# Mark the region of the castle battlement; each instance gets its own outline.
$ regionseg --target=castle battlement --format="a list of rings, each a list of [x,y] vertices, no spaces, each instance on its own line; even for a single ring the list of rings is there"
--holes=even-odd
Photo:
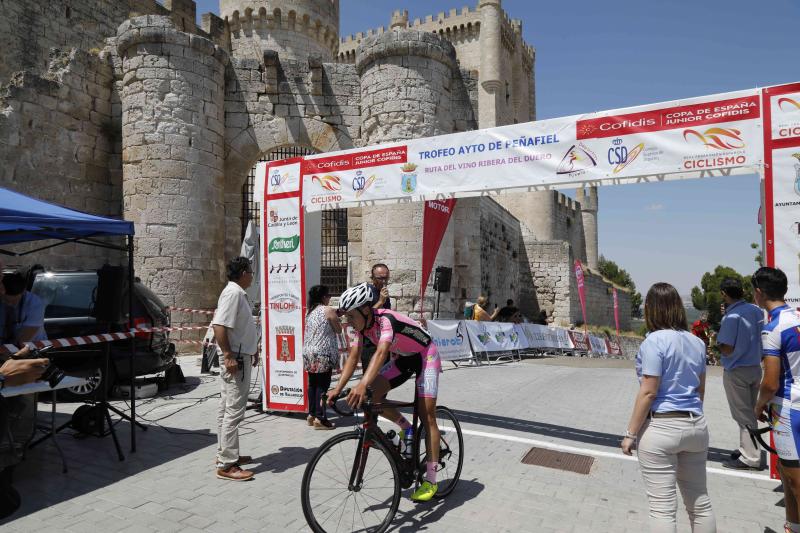
[[[440,12],[435,15],[426,15],[424,19],[416,18],[406,27],[436,33],[448,40],[453,41],[479,35],[481,22],[481,14],[480,10],[465,6],[459,10],[454,8],[446,12]],[[505,48],[513,54],[520,45],[523,66],[528,72],[532,71],[535,54],[534,48],[526,43],[522,37],[522,24],[520,20],[510,18],[507,13],[503,12],[502,31],[502,41]],[[353,63],[355,59],[355,50],[366,37],[381,34],[388,30],[383,26],[342,37],[339,44],[339,52],[336,60],[341,63]],[[396,11],[393,16],[393,22],[400,13]]]
[[[327,20],[316,17],[313,12],[307,12],[301,9],[290,9],[284,12],[279,8],[269,11],[264,7],[260,7],[257,11],[252,8],[247,8],[243,11],[235,10],[224,19],[228,25],[233,37],[240,32],[250,32],[263,29],[274,30],[289,30],[305,35],[314,40],[335,54],[338,47],[338,29]],[[338,2],[331,2],[338,11]]]

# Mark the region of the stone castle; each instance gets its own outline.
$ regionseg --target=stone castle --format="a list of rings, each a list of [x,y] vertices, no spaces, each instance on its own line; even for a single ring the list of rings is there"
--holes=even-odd
[[[220,14],[203,14],[199,28],[193,0],[87,0],[1,0],[0,5],[0,185],[96,215],[121,216],[136,223],[135,262],[138,276],[171,306],[212,308],[224,280],[224,261],[237,254],[246,222],[259,216],[253,202],[253,167],[261,161],[535,120],[534,49],[523,40],[521,22],[509,18],[498,0],[480,0],[475,6],[410,21],[405,10],[393,13],[389,26],[343,38],[339,36],[339,0],[220,0]],[[531,318],[544,309],[554,324],[577,323],[581,316],[572,264],[577,257],[585,263],[589,323],[613,325],[611,284],[598,275],[597,189],[578,190],[577,202],[555,191],[459,199],[435,264],[453,268],[452,290],[441,295],[440,317],[459,316],[465,302],[483,294],[502,306],[511,297]],[[390,290],[400,310],[418,309],[423,205],[405,204],[324,212],[306,246],[318,248],[320,279],[335,289],[366,278],[371,263],[386,262],[392,270]],[[111,252],[66,246],[34,257],[51,268],[96,267],[106,261],[121,261]],[[629,327],[629,296],[620,290],[621,327]],[[429,289],[424,308],[431,311],[434,294]]]

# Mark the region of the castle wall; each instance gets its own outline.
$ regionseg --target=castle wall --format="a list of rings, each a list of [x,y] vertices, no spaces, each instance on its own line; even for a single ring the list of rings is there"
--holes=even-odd
[[[46,71],[49,61],[49,49],[54,48],[66,49],[72,47],[86,51],[103,48],[105,39],[114,36],[119,25],[132,14],[169,14],[169,10],[152,0],[52,0],[42,1],[20,0],[3,0],[0,4],[0,48],[3,57],[0,63],[0,84],[9,80],[11,73],[19,70]]]
[[[0,86],[0,184],[5,187],[71,208],[101,215],[121,216],[121,192],[118,123],[112,115],[113,70],[108,55],[104,53],[97,54],[74,50],[55,50],[50,57],[49,67],[42,76],[27,71],[18,73],[6,84]],[[35,262],[54,268],[75,267],[75,258],[79,257],[86,267],[97,267],[107,260],[118,262],[120,254],[99,248],[71,245],[63,245],[35,254]],[[23,251],[27,246],[17,245],[14,250]]]
[[[491,304],[496,304],[500,307],[504,306],[507,299],[518,300],[519,287],[519,263],[520,245],[522,241],[521,230],[519,221],[492,198],[484,197],[480,199],[480,265],[482,294],[488,297]]]

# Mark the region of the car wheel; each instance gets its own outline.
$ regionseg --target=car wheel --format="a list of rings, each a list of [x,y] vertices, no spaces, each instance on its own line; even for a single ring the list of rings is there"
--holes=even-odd
[[[101,386],[105,386],[107,391],[110,393],[114,380],[113,378],[114,374],[113,368],[108,369],[112,380],[104,379],[104,370],[96,366],[87,376],[82,376],[88,380],[86,384],[68,388],[59,391],[59,399],[63,401],[78,402],[93,400],[102,400],[98,392]]]

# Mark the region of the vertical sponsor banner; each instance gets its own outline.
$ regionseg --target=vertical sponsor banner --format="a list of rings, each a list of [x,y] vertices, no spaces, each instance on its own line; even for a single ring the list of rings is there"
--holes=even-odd
[[[582,315],[585,329],[586,325],[586,307],[585,296],[584,275],[582,267],[580,260],[576,259],[574,265],[574,269],[577,282],[577,288],[581,307],[582,311]]]
[[[762,89],[764,162],[763,219],[766,265],[782,269],[787,276],[788,288],[785,300],[795,308],[800,302],[800,83],[780,85]],[[777,457],[770,453],[770,477],[778,480]]]
[[[615,321],[616,333],[617,337],[619,337],[619,319],[618,300],[618,296],[616,287],[612,287],[614,317]]]
[[[443,360],[453,360],[468,359],[472,357],[472,353],[469,340],[464,321],[448,320],[427,321],[427,328],[433,339],[440,357]]]
[[[265,363],[263,407],[270,410],[303,412],[307,410],[306,378],[303,368],[302,347],[304,322],[305,292],[303,245],[303,214],[301,206],[302,185],[301,176],[301,158],[294,158],[259,166],[257,170],[264,172],[264,198],[261,215],[261,248],[263,252],[262,305],[262,359]]]
[[[423,310],[423,304],[427,283],[443,237],[448,225],[456,200],[450,199],[429,201],[425,202],[423,218],[422,265],[420,292],[420,314]]]
[[[794,307],[800,306],[800,83],[763,88],[765,164],[764,174],[765,182],[765,205],[766,264],[784,270],[788,280],[788,289],[785,300]]]

